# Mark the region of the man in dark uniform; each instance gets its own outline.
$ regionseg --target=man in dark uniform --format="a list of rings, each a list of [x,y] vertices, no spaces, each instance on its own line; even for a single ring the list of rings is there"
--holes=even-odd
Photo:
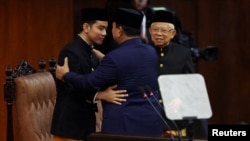
[[[157,76],[157,71],[158,57],[153,47],[147,44],[144,44],[140,38],[140,28],[143,16],[142,14],[135,10],[131,9],[119,8],[115,13],[112,25],[112,33],[114,40],[119,44],[118,48],[105,55],[96,69],[90,75],[81,75],[73,72],[69,72],[67,58],[65,58],[65,62],[63,66],[57,66],[56,73],[56,78],[63,80],[65,84],[74,86],[79,89],[102,89],[111,85],[118,84],[117,89],[126,89],[129,96],[127,97],[126,101],[121,105],[117,105],[105,102],[103,102],[103,110],[102,133],[132,135],[155,136],[162,136],[162,122],[155,109],[160,110],[160,107],[157,100],[152,96],[144,95],[143,87],[147,85],[151,88],[156,98],[159,98]],[[150,101],[155,106],[154,109],[150,103]]]
[[[152,20],[153,12],[150,6],[149,7],[150,0],[107,0],[106,3],[106,9],[108,9],[109,16],[112,17],[112,16],[114,12],[117,8],[129,8],[137,10],[143,13],[144,15],[144,17],[142,21],[141,33],[141,37],[145,43],[148,43],[149,38],[150,39],[148,31],[148,27],[149,28],[151,23],[150,20],[151,18]],[[109,25],[107,31],[108,33],[103,43],[100,47],[98,47],[96,48],[102,52],[102,53],[106,54],[111,51],[117,48],[118,45],[114,42],[111,32],[112,28],[112,18],[110,18],[109,23]]]
[[[152,43],[156,50],[158,55],[159,61],[158,71],[158,75],[167,74],[176,74],[195,73],[195,70],[192,58],[190,49],[181,45],[171,41],[175,36],[176,35],[175,24],[175,19],[174,15],[171,11],[161,10],[160,10],[155,12],[149,32],[150,32],[151,36]],[[188,127],[188,125],[187,121],[176,121],[178,127],[181,129]],[[176,129],[175,124],[174,126],[170,120],[169,122],[167,118],[166,119],[170,125],[171,129]],[[165,127],[164,130],[169,130],[168,127]],[[159,102],[162,102],[161,98]]]
[[[194,73],[195,71],[194,66],[191,55],[190,49],[188,48],[171,41],[174,37],[176,34],[176,32],[174,24],[174,16],[170,11],[160,10],[161,11],[156,11],[150,28],[150,32],[153,44],[159,56],[159,75],[164,74],[175,74],[190,73]]]
[[[96,110],[96,104],[93,103],[93,98],[97,91],[97,90],[92,88],[88,89],[76,89],[73,87],[62,82],[57,80],[57,98],[52,121],[51,133],[52,133],[54,137],[54,141],[85,141],[87,136],[91,133],[95,132],[96,122],[95,114]],[[106,10],[97,8],[86,8],[82,10],[82,31],[76,36],[75,40],[65,46],[60,53],[58,59],[58,64],[63,64],[64,58],[68,56],[70,71],[78,73],[83,74],[91,73],[96,66],[98,62],[93,61],[91,50],[94,44],[102,44],[103,41],[106,35],[106,30],[108,25],[107,18],[107,14]]]

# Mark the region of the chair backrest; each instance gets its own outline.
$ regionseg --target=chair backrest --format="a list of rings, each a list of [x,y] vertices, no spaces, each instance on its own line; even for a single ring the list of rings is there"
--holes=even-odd
[[[18,77],[14,79],[15,85],[15,94],[14,113],[15,117],[13,117],[14,123],[16,123],[15,127],[14,132],[18,132],[20,137],[14,139],[21,141],[52,141],[52,135],[50,134],[50,130],[53,111],[56,100],[56,91],[55,80],[50,72],[38,72],[32,74]]]

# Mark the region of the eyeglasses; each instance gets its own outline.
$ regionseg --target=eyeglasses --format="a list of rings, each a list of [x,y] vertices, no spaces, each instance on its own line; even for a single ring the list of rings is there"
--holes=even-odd
[[[154,33],[158,33],[159,32],[163,34],[166,34],[171,32],[172,31],[174,30],[172,29],[164,29],[156,28],[152,28],[152,32]]]

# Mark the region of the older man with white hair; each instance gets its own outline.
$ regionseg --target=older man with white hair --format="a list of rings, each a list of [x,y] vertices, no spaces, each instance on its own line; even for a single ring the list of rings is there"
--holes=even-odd
[[[159,58],[158,75],[167,74],[176,74],[195,73],[195,69],[192,58],[190,49],[189,48],[176,43],[172,41],[176,35],[175,22],[175,15],[172,11],[164,10],[159,10],[155,12],[150,29],[149,30],[151,37],[152,43],[156,50]],[[189,126],[188,125],[187,121],[182,120],[184,121],[174,121],[176,122],[179,129],[184,129]],[[177,128],[172,124],[174,123],[170,121],[166,118],[165,118],[168,122],[169,124],[171,129],[170,128],[165,126],[164,131],[168,131]],[[206,122],[205,120],[200,123],[203,123],[205,128],[204,132],[206,132]],[[165,116],[164,111],[162,113],[164,117]],[[162,103],[162,100],[160,99],[160,103]]]

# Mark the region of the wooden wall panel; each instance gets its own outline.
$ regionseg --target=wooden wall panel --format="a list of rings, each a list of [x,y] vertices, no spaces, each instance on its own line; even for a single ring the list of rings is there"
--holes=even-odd
[[[23,59],[27,60],[30,65],[38,70],[38,64],[39,60],[43,57],[47,61],[52,56],[56,57],[62,47],[68,42],[72,40],[73,34],[73,12],[72,8],[73,2],[70,0],[22,0],[0,0],[0,58],[1,62],[0,69],[0,114],[0,141],[6,141],[6,124],[7,120],[6,113],[6,106],[4,101],[3,86],[5,79],[5,74],[4,69],[9,65],[13,68],[17,66],[20,60]]]
[[[250,83],[250,52],[249,47],[250,35],[249,37],[250,28],[249,30],[250,19],[249,15],[250,11],[247,7],[250,3],[248,0],[240,0],[236,1],[230,0],[212,0],[208,1],[199,1],[198,5],[199,5],[198,27],[199,45],[204,46],[212,44],[218,46],[219,50],[219,59],[215,62],[208,63],[201,61],[199,65],[199,71],[204,74],[207,82],[210,97],[214,114],[210,122],[215,123],[238,123],[244,121],[250,123],[250,112],[247,107],[248,107],[250,91],[249,85]]]

